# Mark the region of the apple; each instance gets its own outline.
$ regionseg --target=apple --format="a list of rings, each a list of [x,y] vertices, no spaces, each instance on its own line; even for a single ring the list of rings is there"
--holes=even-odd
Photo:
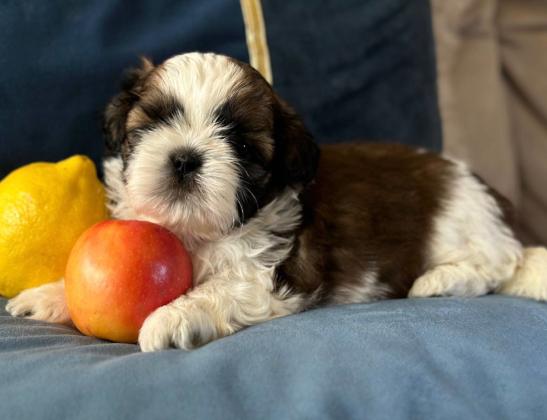
[[[157,308],[166,304],[185,293],[191,287],[192,279],[191,260],[188,253],[175,235],[163,227],[149,222],[108,220],[96,224],[83,233],[74,246],[69,256],[65,276],[65,289],[67,304],[73,323],[82,333],[112,341],[133,343],[137,341],[139,330],[147,316]]]

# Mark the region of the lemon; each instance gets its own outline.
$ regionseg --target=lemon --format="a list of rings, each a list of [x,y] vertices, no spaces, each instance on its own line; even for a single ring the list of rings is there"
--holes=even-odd
[[[104,187],[97,178],[94,163],[85,156],[76,155],[57,163],[33,163],[22,167],[12,172],[0,182],[0,295],[11,298],[24,289],[38,286],[62,278],[70,251],[79,236],[89,227],[97,222],[107,218]]]

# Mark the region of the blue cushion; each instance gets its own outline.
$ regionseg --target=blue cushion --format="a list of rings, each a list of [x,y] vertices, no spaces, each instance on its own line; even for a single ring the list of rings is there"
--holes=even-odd
[[[144,354],[134,345],[114,344],[83,336],[70,328],[8,317],[3,310],[5,301],[0,300],[0,417],[8,419],[77,419],[124,418],[283,419],[287,418],[448,419],[488,418],[535,419],[544,418],[547,411],[547,305],[527,300],[496,296],[472,299],[451,299],[393,300],[369,304],[341,306],[315,310],[261,324],[191,352],[175,350]]]
[[[379,1],[347,0],[333,0],[317,2],[292,1],[263,1],[269,44],[271,51],[275,87],[304,117],[307,124],[320,142],[337,142],[358,139],[404,143],[439,151],[441,147],[440,123],[437,107],[435,67],[429,1],[417,0],[385,0]]]
[[[145,55],[159,62],[174,54],[186,51],[211,49],[247,61],[243,20],[238,2],[226,0],[130,0],[96,0],[92,2],[57,0],[0,2],[0,99],[0,176],[22,164],[38,160],[59,160],[75,153],[88,154],[98,163],[103,152],[101,116],[107,101],[118,91],[122,73],[127,67],[138,65],[138,55]]]
[[[55,161],[76,153],[88,154],[98,163],[102,154],[101,113],[109,98],[116,93],[123,69],[136,64],[138,55],[146,55],[159,62],[172,55],[193,50],[209,50],[231,55],[242,60],[248,60],[243,21],[239,2],[231,0],[105,0],[86,2],[59,0],[0,1],[0,177],[20,165],[37,160]],[[318,141],[329,142],[359,138],[396,141],[441,150],[441,137],[435,87],[435,67],[428,0],[385,0],[378,2],[355,0],[310,1],[263,1],[276,89],[301,113]]]

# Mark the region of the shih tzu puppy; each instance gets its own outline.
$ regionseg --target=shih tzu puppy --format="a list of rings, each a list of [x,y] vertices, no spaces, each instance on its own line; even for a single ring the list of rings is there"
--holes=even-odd
[[[386,298],[448,296],[480,296],[494,291],[546,300],[547,296],[547,252],[542,248],[524,249],[512,230],[513,217],[508,203],[469,171],[464,164],[431,153],[398,145],[354,144],[317,147],[299,116],[274,92],[269,84],[251,66],[222,55],[191,53],[173,57],[156,67],[147,60],[130,73],[121,93],[112,100],[105,111],[105,131],[108,154],[104,161],[105,177],[112,214],[115,218],[148,220],[163,225],[179,236],[193,255],[194,289],[148,316],[140,332],[139,343],[144,352],[174,347],[189,349],[255,324],[322,305],[370,302]],[[54,322],[69,322],[62,281],[20,293],[6,308],[13,315]]]

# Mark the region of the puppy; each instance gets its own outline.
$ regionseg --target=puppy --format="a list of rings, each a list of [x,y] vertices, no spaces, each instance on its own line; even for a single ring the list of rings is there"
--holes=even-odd
[[[388,298],[444,296],[477,296],[496,291],[546,300],[547,252],[541,248],[524,250],[513,232],[511,209],[507,202],[484,184],[461,163],[399,145],[353,144],[318,147],[297,114],[275,94],[270,85],[249,65],[221,55],[193,53],[176,56],[157,66],[146,60],[130,73],[121,93],[112,100],[105,111],[105,132],[108,156],[103,162],[111,212],[115,218],[148,220],[163,225],[178,235],[192,253],[195,285],[189,293],[150,314],[140,332],[139,343],[143,352],[175,347],[187,350],[232,333],[245,327],[322,305],[370,302]],[[13,315],[54,322],[69,322],[62,281],[23,292],[8,303],[7,310]]]

